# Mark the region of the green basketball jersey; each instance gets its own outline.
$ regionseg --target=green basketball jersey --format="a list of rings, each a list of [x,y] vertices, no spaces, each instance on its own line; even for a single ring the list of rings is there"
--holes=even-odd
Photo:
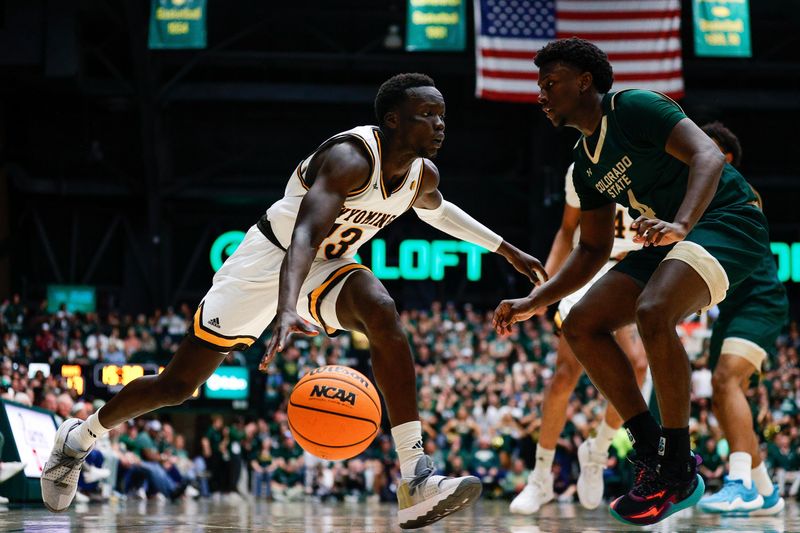
[[[644,216],[672,222],[685,196],[688,180],[689,166],[665,152],[667,140],[675,125],[687,116],[674,101],[661,94],[644,90],[627,90],[604,95],[602,102],[603,116],[600,125],[590,137],[581,136],[574,149],[574,182],[583,210],[590,210],[612,202],[627,206],[632,217]],[[742,176],[730,165],[726,163],[716,192],[706,212],[731,205],[755,201],[755,196]]]

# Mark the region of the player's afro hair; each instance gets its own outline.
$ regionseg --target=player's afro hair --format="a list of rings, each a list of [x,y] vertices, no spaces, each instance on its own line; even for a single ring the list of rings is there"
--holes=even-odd
[[[402,73],[394,76],[385,81],[380,87],[377,94],[374,102],[375,114],[379,125],[382,125],[386,114],[407,98],[407,90],[411,88],[428,86],[435,87],[433,79],[427,75],[419,73]]]
[[[742,149],[738,137],[733,133],[719,121],[715,121],[704,125],[701,128],[707,135],[717,142],[724,152],[733,154],[731,164],[738,168],[741,162],[742,156]]]
[[[613,70],[606,53],[590,42],[573,36],[572,38],[560,39],[550,42],[538,51],[534,63],[540,68],[550,63],[561,62],[576,67],[582,71],[592,73],[593,83],[598,92],[602,94],[609,91],[613,83]]]

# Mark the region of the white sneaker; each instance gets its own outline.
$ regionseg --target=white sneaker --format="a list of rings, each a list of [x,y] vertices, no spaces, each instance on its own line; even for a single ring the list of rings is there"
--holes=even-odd
[[[25,462],[4,462],[0,464],[0,483],[4,483],[3,482],[17,474],[23,470],[26,464]]]
[[[767,496],[761,496],[764,500],[763,507],[750,512],[750,516],[771,516],[779,513],[784,509],[785,505],[784,497],[783,499],[779,493],[778,485],[774,484],[773,487],[773,492]]]
[[[399,504],[398,515],[399,527],[405,529],[414,529],[429,525],[449,515],[474,503],[480,496],[482,489],[482,485],[479,479],[473,476],[467,476],[455,478],[436,475],[432,459],[424,454],[419,460],[415,468],[415,478],[410,481],[403,480],[397,490],[397,496]]]
[[[74,430],[83,422],[79,419],[73,418],[63,422],[57,431],[54,445],[50,456],[44,466],[40,480],[43,503],[51,512],[61,512],[66,510],[75,497],[79,475],[85,459],[91,449],[83,451],[74,449],[67,445],[67,439],[70,432]]]
[[[233,491],[223,495],[222,501],[230,505],[240,505],[243,501],[242,496],[237,492]],[[291,500],[289,496],[292,493],[287,489],[284,494],[285,498],[285,501]]]
[[[9,499],[5,497],[1,496],[0,497],[0,505],[5,505],[9,503]]]
[[[199,496],[199,490],[194,487],[195,486],[189,485],[188,485],[185,490],[184,494],[189,498],[195,498]]]
[[[76,504],[89,503],[90,501],[90,497],[80,492],[76,492],[74,499],[76,503]]]
[[[605,450],[595,450],[595,439],[588,439],[579,446],[578,453],[578,457],[580,468],[580,472],[577,484],[577,489],[579,500],[582,506],[587,509],[594,509],[599,506],[602,501],[604,490],[603,472],[606,467],[608,459],[608,452]]]
[[[553,478],[550,472],[542,479],[535,477],[533,471],[528,478],[528,482],[523,490],[514,498],[509,507],[510,512],[517,514],[529,515],[537,512],[541,506],[554,499],[553,484]]]
[[[111,473],[109,469],[98,467],[91,465],[85,464],[83,468],[83,479],[85,483],[93,483],[109,477]]]

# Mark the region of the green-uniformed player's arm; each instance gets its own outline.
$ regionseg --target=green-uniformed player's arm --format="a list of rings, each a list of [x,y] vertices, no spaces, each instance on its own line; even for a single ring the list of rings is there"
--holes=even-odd
[[[687,227],[687,233],[695,225],[707,208],[716,192],[720,177],[725,164],[725,159],[711,139],[690,119],[685,118],[674,127],[667,141],[666,151],[671,155],[689,166],[689,173],[686,193],[679,209],[675,217],[675,222],[683,224]]]
[[[545,307],[576,291],[590,281],[608,259],[613,245],[615,204],[611,202],[589,210],[582,210],[580,224],[581,235],[579,243],[573,250],[558,273],[545,283],[537,287],[526,297],[513,300],[503,300],[496,309],[493,320],[493,326],[500,333],[509,333],[511,325],[529,318]]]
[[[717,146],[695,123],[688,119],[677,104],[662,95],[648,91],[629,91],[619,95],[617,102],[617,117],[624,132],[633,143],[650,144],[663,148],[665,152],[689,166],[687,190],[674,219],[669,221],[639,217],[632,226],[638,231],[634,241],[648,245],[666,245],[683,240],[705,211],[716,192],[725,161]]]
[[[616,208],[614,202],[609,202],[604,205],[591,209],[581,211],[580,222],[580,238],[578,243],[572,251],[559,271],[550,281],[534,289],[530,296],[536,307],[547,306],[578,290],[591,280],[608,260],[613,246],[614,236],[614,219]]]
[[[683,240],[704,213],[716,193],[719,181],[725,162],[724,157],[710,138],[704,134],[696,124],[686,117],[674,127],[665,147],[666,152],[689,166],[689,172],[686,192],[673,221],[665,221],[640,217],[631,226],[638,231],[634,241],[647,245],[668,245]]]

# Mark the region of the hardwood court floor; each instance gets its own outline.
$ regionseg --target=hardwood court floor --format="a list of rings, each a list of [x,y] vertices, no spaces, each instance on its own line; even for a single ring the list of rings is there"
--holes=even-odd
[[[376,503],[274,503],[247,501],[233,504],[201,500],[180,502],[176,504],[136,501],[103,504],[73,505],[68,513],[52,514],[42,506],[26,506],[12,505],[5,509],[0,506],[0,532],[36,531],[41,532],[81,531],[86,532],[143,532],[152,533],[215,532],[344,533],[378,533],[403,531],[396,526],[396,506]],[[604,506],[590,512],[575,504],[548,504],[532,517],[509,515],[506,502],[483,500],[474,507],[456,514],[420,531],[427,533],[508,533],[646,531],[728,532],[737,531],[788,533],[800,531],[800,509],[792,498],[781,516],[765,518],[727,518],[686,510],[651,528],[638,528],[624,525],[611,518]]]

